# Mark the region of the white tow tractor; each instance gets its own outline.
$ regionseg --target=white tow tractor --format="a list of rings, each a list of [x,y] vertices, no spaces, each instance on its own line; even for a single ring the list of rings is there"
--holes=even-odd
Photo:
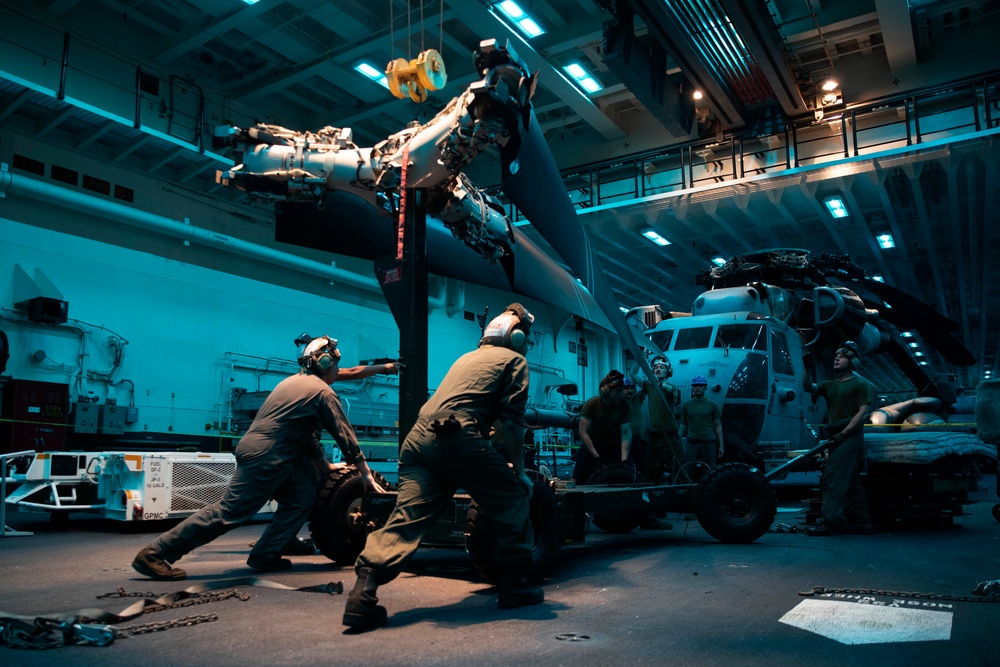
[[[8,495],[5,490],[5,504],[24,510],[51,512],[55,521],[71,512],[93,512],[105,518],[130,522],[182,518],[221,498],[236,466],[235,455],[226,453],[172,452],[71,452],[23,452],[6,455],[8,470],[3,483],[15,487]]]

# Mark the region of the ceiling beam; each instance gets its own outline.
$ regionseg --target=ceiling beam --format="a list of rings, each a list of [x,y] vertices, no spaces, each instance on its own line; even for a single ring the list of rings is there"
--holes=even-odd
[[[932,234],[925,201],[920,180],[920,174],[925,163],[906,162],[902,164],[901,168],[909,180],[913,195],[913,202],[917,212],[921,234],[927,251],[928,261],[932,272],[939,311],[946,317],[950,317],[948,310],[948,303],[944,293],[943,283],[936,249]]]
[[[46,8],[46,12],[51,13],[58,16],[70,10],[80,4],[83,0],[53,0]]]
[[[669,19],[660,4],[661,0],[626,0],[647,27],[651,35],[655,37],[671,56],[692,85],[702,91],[706,103],[715,111],[726,127],[742,126],[746,124],[739,105],[730,95],[726,86],[719,82],[702,60],[684,28]]]
[[[875,6],[878,17],[890,70],[895,74],[917,64],[917,56],[908,0],[875,0]]]
[[[833,179],[838,185],[841,195],[845,200],[852,215],[860,221],[863,227],[866,245],[879,268],[880,273],[885,281],[894,286],[896,285],[892,272],[886,263],[884,255],[876,239],[874,231],[852,191],[852,187],[855,180],[853,176],[844,176]]]
[[[731,201],[751,226],[752,226],[760,233],[767,238],[771,247],[781,247],[783,244],[773,233],[770,228],[769,221],[761,216],[750,215],[749,207],[751,202],[754,198],[761,200],[765,198],[752,189],[733,185],[734,194]]]
[[[12,114],[35,94],[37,92],[29,88],[26,88],[18,94],[16,98],[11,101],[0,113],[0,123],[1,123]]]
[[[955,262],[955,279],[957,283],[959,298],[959,309],[958,320],[962,330],[962,341],[970,348],[969,304],[968,299],[972,292],[971,276],[975,268],[975,246],[970,244],[971,257],[966,257],[963,250],[962,233],[962,215],[958,190],[958,169],[964,169],[966,178],[974,182],[975,178],[975,170],[971,161],[978,160],[978,156],[970,156],[963,160],[952,160],[950,156],[941,162],[947,176],[948,198],[952,251]],[[975,198],[969,195],[966,220],[971,232],[975,227],[974,206]]]
[[[701,205],[704,212],[716,225],[732,238],[733,242],[743,248],[746,252],[750,252],[754,250],[751,244],[747,243],[744,237],[735,230],[722,216],[718,214],[719,199],[712,198],[702,201]]]
[[[161,49],[152,59],[154,64],[162,66],[176,59],[192,50],[205,44],[215,38],[251,19],[259,16],[284,3],[285,0],[260,0],[252,5],[244,4],[223,19],[213,22],[206,26],[196,26],[179,35],[173,36],[166,40]]]
[[[817,189],[821,181],[804,181],[798,184],[799,191],[805,201],[813,211],[814,215],[826,229],[828,234],[835,244],[840,253],[844,255],[850,255],[849,249],[839,231],[835,227],[831,216],[819,202],[815,195]]]
[[[792,71],[786,61],[784,52],[777,38],[777,31],[771,16],[766,13],[766,4],[759,2],[749,3],[744,0],[720,0],[727,15],[768,82],[777,100],[786,116],[802,115],[807,109]]]
[[[68,105],[62,111],[54,113],[47,119],[37,124],[35,132],[36,136],[43,137],[55,129],[65,120],[73,115],[76,111],[75,107]]]
[[[165,151],[163,155],[149,158],[146,162],[145,169],[147,173],[153,173],[164,167],[176,158],[189,152],[189,149],[181,147],[171,151]]]
[[[981,210],[983,235],[981,239],[970,238],[970,242],[979,241],[972,246],[979,249],[981,260],[978,286],[980,290],[980,313],[979,332],[980,336],[977,383],[984,375],[983,370],[992,369],[992,378],[997,380],[1000,373],[1000,314],[995,307],[991,313],[990,291],[997,286],[997,272],[995,258],[993,262],[987,261],[992,251],[998,221],[994,213],[994,205],[998,193],[995,182],[986,179],[997,179],[997,161],[999,157],[995,150],[984,158],[985,165],[983,185],[984,191],[982,199],[977,202],[977,210]],[[991,364],[987,354],[990,335],[997,340]],[[970,191],[974,194],[975,184],[970,180]]]
[[[477,34],[485,39],[496,37],[500,43],[508,40],[515,51],[525,62],[530,70],[540,71],[539,84],[549,90],[560,99],[606,140],[617,141],[624,139],[626,135],[594,102],[572,83],[551,63],[519,35],[508,28],[477,0],[448,0],[448,4],[459,13],[462,21]]]
[[[310,59],[292,67],[275,69],[264,73],[257,79],[230,89],[229,93],[235,100],[244,101],[268,96],[294,83],[319,73],[330,66],[345,65],[356,59],[367,56],[371,53],[372,43],[388,37],[393,30],[388,26],[370,34],[366,39],[323,52]],[[428,17],[412,25],[411,30],[418,32],[430,25],[436,25],[439,20],[450,20],[456,13],[447,9],[441,16]]]
[[[81,138],[75,146],[76,150],[83,150],[113,129],[117,127],[122,127],[122,125],[116,121],[107,121],[107,122],[91,131]]]
[[[112,161],[120,161],[141,147],[151,142],[154,138],[150,135],[147,134],[138,139],[135,139],[125,142],[125,145],[118,148],[113,151],[111,157]]]
[[[886,217],[886,223],[899,251],[899,261],[903,266],[905,275],[901,276],[898,271],[894,276],[893,286],[901,289],[908,290],[911,284],[916,283],[916,276],[911,258],[906,246],[906,239],[901,233],[898,221],[890,200],[884,182],[889,172],[881,169],[876,161],[873,170],[864,172],[864,178],[868,178],[868,184],[877,194],[880,205],[880,209]],[[873,233],[877,231],[869,226],[869,231]],[[857,185],[860,189],[860,181],[855,181]],[[853,196],[853,183],[851,195]]]

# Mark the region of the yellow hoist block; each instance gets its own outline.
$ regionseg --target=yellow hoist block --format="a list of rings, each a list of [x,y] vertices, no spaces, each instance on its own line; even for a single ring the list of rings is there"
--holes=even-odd
[[[420,53],[417,58],[409,61],[402,58],[391,61],[387,66],[386,73],[387,83],[392,94],[396,97],[402,99],[408,96],[415,102],[425,102],[428,91],[436,91],[441,89],[447,84],[447,75],[445,65],[441,56],[436,50],[430,49]]]

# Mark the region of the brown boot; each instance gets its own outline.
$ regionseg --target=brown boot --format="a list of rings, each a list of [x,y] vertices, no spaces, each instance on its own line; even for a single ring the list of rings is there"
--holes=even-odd
[[[377,589],[378,583],[375,571],[370,568],[363,567],[358,569],[357,574],[358,578],[354,587],[348,595],[342,624],[358,631],[364,631],[385,625],[387,621],[387,611],[383,606],[377,605],[378,599],[375,594]]]
[[[498,587],[498,604],[500,608],[506,609],[539,604],[544,602],[544,593],[542,588],[531,584],[525,574],[510,572],[503,572]]]
[[[173,567],[151,546],[147,546],[139,552],[133,561],[132,566],[137,572],[155,580],[167,581],[182,580],[186,578],[186,571],[182,569]]]

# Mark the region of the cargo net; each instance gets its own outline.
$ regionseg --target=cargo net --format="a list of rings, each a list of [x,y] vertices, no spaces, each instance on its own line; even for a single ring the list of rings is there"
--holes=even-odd
[[[235,471],[235,462],[205,462],[201,463],[174,463],[172,470],[172,482],[170,512],[195,511],[222,498],[224,492]]]

